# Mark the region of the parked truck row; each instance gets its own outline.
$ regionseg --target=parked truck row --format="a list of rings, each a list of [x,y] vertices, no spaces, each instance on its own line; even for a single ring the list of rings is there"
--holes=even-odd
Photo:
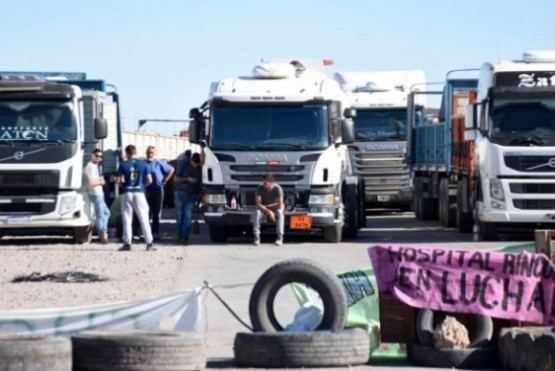
[[[475,232],[480,240],[494,240],[499,233],[521,229],[554,228],[555,217],[555,52],[551,51],[525,52],[521,60],[486,62],[481,69],[449,72],[447,77],[444,90],[435,92],[443,97],[438,117],[427,114],[427,108],[419,105],[414,97],[420,94],[432,94],[432,92],[411,92],[409,100],[409,153],[415,189],[415,211],[417,219],[438,219],[446,226],[456,226],[460,232]]]
[[[113,181],[118,165],[118,157],[115,150],[129,143],[126,139],[157,146],[163,149],[165,155],[172,156],[168,151],[168,140],[160,136],[141,133],[132,134],[122,131],[118,93],[114,87],[99,79],[87,79],[86,73],[64,72],[38,72],[6,71],[0,73],[0,235],[6,231],[39,230],[70,234],[76,243],[85,243],[90,241],[93,231],[94,217],[88,196],[87,183],[82,170],[95,147],[104,151],[102,171],[106,180],[105,191],[108,201],[116,197],[117,190]],[[186,149],[190,143],[183,138],[176,139],[170,138],[175,157]]]

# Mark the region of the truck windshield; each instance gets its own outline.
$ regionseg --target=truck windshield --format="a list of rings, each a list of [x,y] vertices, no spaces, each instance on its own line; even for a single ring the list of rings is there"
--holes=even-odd
[[[297,105],[231,106],[213,106],[211,116],[210,143],[212,149],[229,150],[289,150],[294,151],[323,149],[329,147],[328,108],[325,104],[305,104]]]
[[[355,120],[355,125],[356,141],[383,141],[406,140],[407,130],[407,111],[405,107],[398,109],[391,109],[369,110],[357,109],[357,116]]]
[[[0,100],[0,141],[73,141],[77,139],[77,127],[73,113],[73,103],[66,101],[6,101]]]
[[[490,113],[490,131],[492,140],[504,145],[555,145],[555,100],[551,99],[527,101],[527,100],[510,101],[501,99],[496,99],[491,106]]]

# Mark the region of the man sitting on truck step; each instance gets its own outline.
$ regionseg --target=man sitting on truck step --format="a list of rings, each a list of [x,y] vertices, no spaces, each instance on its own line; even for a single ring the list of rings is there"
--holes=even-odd
[[[264,213],[269,221],[276,222],[276,231],[277,237],[275,243],[278,247],[283,244],[284,226],[284,212],[283,192],[282,187],[274,182],[274,178],[272,174],[268,174],[263,177],[262,184],[258,185],[255,194],[256,213],[253,223],[254,245],[260,245],[260,233],[262,214]]]

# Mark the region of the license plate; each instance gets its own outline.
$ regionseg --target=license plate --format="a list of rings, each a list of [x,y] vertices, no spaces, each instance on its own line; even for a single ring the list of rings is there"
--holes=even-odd
[[[378,195],[378,201],[381,202],[386,202],[390,200],[390,196],[388,195]]]
[[[12,225],[24,224],[28,224],[30,221],[30,217],[28,216],[12,216],[7,218],[7,224]]]
[[[311,216],[305,215],[292,215],[290,218],[290,228],[293,229],[310,229],[311,227]]]

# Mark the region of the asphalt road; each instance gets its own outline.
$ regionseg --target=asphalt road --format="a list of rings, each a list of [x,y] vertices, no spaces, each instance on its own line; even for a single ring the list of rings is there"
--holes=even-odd
[[[533,243],[533,236],[505,236],[504,240],[495,242],[474,242],[472,234],[460,234],[450,228],[442,228],[438,222],[427,222],[415,220],[413,213],[377,212],[367,218],[368,227],[360,231],[358,239],[335,244],[325,243],[321,237],[317,236],[306,237],[286,236],[284,245],[279,247],[273,244],[273,235],[263,239],[261,246],[253,246],[250,238],[239,238],[231,239],[225,244],[215,244],[210,242],[206,226],[202,225],[200,234],[191,236],[189,245],[184,247],[184,260],[175,281],[175,289],[184,289],[202,286],[206,281],[240,318],[249,325],[248,302],[253,285],[263,272],[272,265],[283,260],[294,258],[308,258],[335,272],[367,267],[370,261],[367,252],[368,247],[382,243],[407,243],[434,246],[480,249]],[[204,290],[204,319],[207,342],[208,368],[233,368],[233,343],[236,332],[249,332],[211,292]],[[276,310],[278,318],[283,324],[292,319],[296,308],[291,298],[286,295],[282,298],[278,295]],[[353,367],[355,369],[387,370],[391,369],[416,370],[425,370],[429,368],[414,367],[407,363],[397,364],[384,363],[378,364],[372,361],[369,365]]]

